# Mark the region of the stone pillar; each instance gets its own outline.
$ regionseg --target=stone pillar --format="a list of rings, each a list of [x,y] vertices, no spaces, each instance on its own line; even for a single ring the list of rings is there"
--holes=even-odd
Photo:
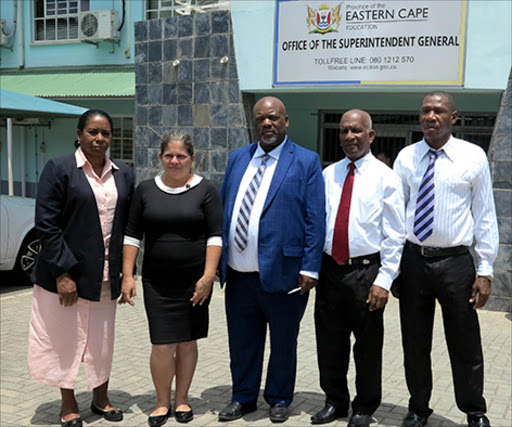
[[[196,151],[195,171],[220,187],[229,154],[232,150],[250,142],[248,122],[243,104],[248,102],[240,93],[230,11],[215,11],[217,12],[178,16],[170,18],[140,21],[135,23],[136,117],[135,164],[138,182],[152,177],[161,171],[158,155],[160,139],[166,131],[183,130],[191,134]]]
[[[492,284],[492,291],[490,299],[484,308],[491,310],[512,312],[512,69],[507,88],[503,94],[489,150],[489,157],[498,219],[500,243],[498,257],[494,265],[495,271],[495,278]]]

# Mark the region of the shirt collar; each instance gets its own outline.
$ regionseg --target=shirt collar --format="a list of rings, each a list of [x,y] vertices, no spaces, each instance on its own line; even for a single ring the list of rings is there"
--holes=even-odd
[[[341,161],[343,165],[343,170],[347,170],[348,172],[348,165],[351,163],[354,163],[355,167],[354,173],[361,173],[367,166],[371,160],[375,158],[371,152],[370,152],[364,156],[356,161],[352,162],[348,157],[346,157]]]
[[[288,139],[288,136],[286,135],[284,140],[278,146],[268,153],[265,152],[261,147],[260,142],[258,142],[258,145],[253,157],[254,158],[262,157],[267,154],[271,157],[276,160],[279,160],[280,155],[282,151],[283,147]]]
[[[79,146],[75,152],[75,157],[77,165],[77,168],[82,168],[85,164],[89,164],[92,167],[89,162],[80,146]],[[118,170],[119,168],[116,164],[111,161],[106,155],[105,158],[105,165],[103,171],[107,171],[111,169],[113,169]]]
[[[448,159],[453,160],[456,153],[456,149],[454,146],[454,138],[451,134],[449,139],[439,150],[435,150],[429,146],[425,139],[422,139],[419,144],[419,149],[420,159],[423,159],[427,154],[429,150],[433,150],[438,152],[440,154],[444,153],[448,158]]]

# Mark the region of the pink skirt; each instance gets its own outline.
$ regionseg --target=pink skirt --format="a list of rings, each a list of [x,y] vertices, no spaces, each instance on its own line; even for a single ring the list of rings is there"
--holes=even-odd
[[[93,389],[108,381],[111,371],[114,342],[114,326],[117,301],[111,299],[110,283],[106,280],[102,286],[100,302],[90,301],[80,298],[76,304],[66,307],[60,305],[58,294],[46,290],[38,285],[34,285],[34,289],[29,333],[28,352],[28,361],[30,377],[36,382],[65,389],[74,389],[76,380],[81,362],[85,362],[88,388]]]

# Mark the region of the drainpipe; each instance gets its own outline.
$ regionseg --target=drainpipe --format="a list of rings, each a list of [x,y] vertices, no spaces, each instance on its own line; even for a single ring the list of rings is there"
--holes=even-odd
[[[26,192],[25,169],[25,127],[21,125],[20,130],[20,158],[21,190],[21,196],[24,197],[26,196]]]
[[[124,53],[126,58],[130,58],[131,54],[130,52],[131,48],[130,44],[131,42],[131,33],[133,26],[131,22],[131,0],[126,2],[126,9],[127,7],[125,21],[127,23],[126,28],[126,48]]]
[[[18,47],[19,65],[19,69],[23,69],[25,65],[24,39],[23,11],[23,6],[24,0],[17,0],[18,7],[17,8],[18,33]]]
[[[14,195],[13,186],[13,181],[12,158],[12,118],[7,118],[7,152],[8,174],[8,195]]]

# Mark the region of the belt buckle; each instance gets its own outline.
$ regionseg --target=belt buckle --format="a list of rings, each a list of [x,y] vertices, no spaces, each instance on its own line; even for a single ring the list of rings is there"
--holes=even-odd
[[[424,246],[420,246],[420,254],[425,257],[430,257],[430,255],[427,255],[425,252],[425,248]]]

